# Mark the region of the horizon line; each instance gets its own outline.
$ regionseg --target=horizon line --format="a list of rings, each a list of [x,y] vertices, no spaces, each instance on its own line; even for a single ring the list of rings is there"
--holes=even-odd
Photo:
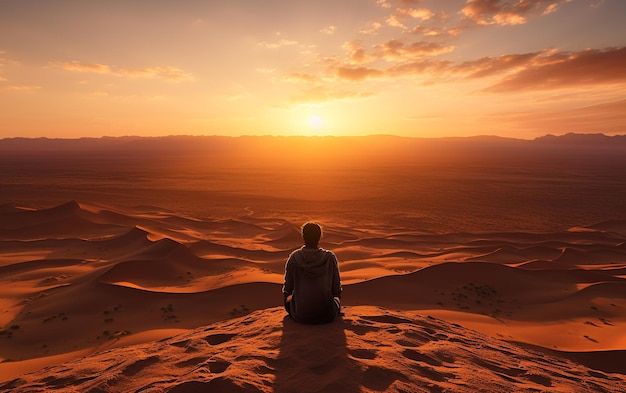
[[[485,134],[450,136],[412,136],[382,133],[358,135],[334,135],[330,134],[314,135],[251,134],[232,135],[210,134],[178,134],[156,135],[122,135],[114,136],[110,135],[92,136],[64,137],[50,137],[46,136],[32,137],[15,136],[9,137],[1,137],[0,141],[11,140],[34,140],[68,141],[91,140],[116,139],[142,139],[175,138],[225,138],[229,139],[246,138],[302,138],[306,139],[327,138],[345,139],[386,137],[404,139],[420,139],[424,140],[443,139],[461,139],[484,138],[494,138],[516,140],[531,141],[547,137],[586,136],[594,136],[611,138],[616,137],[626,137],[626,134],[608,134],[603,132],[589,133],[566,132],[559,134],[546,133],[532,138],[528,138],[498,135],[494,134]]]

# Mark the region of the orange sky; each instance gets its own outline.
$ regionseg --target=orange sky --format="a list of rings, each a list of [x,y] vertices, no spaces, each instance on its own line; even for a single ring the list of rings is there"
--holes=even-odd
[[[626,0],[324,0],[305,2],[232,0],[219,2],[193,0],[177,1],[151,0],[120,1],[61,0],[51,1],[0,1],[0,137],[59,137],[192,134],[197,135],[349,135],[390,134],[421,137],[465,136],[485,134],[529,138],[548,133],[587,132],[626,134]]]

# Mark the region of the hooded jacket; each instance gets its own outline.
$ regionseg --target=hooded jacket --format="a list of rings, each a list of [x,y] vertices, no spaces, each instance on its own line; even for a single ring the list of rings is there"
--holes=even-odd
[[[290,304],[290,314],[296,321],[309,322],[318,320],[328,314],[334,297],[340,297],[342,290],[337,259],[334,253],[328,250],[303,246],[290,254],[286,264],[283,291],[284,296],[293,295]]]

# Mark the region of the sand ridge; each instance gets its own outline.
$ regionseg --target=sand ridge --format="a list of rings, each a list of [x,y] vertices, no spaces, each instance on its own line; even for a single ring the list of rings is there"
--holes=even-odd
[[[251,214],[225,219],[190,216],[152,206],[127,208],[72,201],[46,208],[9,204],[0,207],[0,354],[0,375],[3,380],[52,364],[99,349],[118,346],[127,340],[164,338],[173,331],[182,331],[237,317],[281,304],[280,289],[286,255],[301,242],[297,224],[284,219]],[[501,338],[570,353],[587,353],[579,359],[605,370],[625,372],[612,366],[615,358],[623,359],[626,346],[622,332],[626,323],[626,221],[613,220],[557,233],[421,233],[408,228],[354,228],[338,223],[326,223],[323,247],[334,250],[339,258],[345,292],[344,303],[349,306],[370,305],[411,313],[425,313]]]
[[[186,392],[207,391],[234,392],[460,392],[547,391],[612,392],[626,390],[626,378],[622,375],[593,370],[569,360],[518,346],[433,317],[369,306],[345,307],[345,315],[331,324],[316,326],[298,324],[287,317],[281,307],[270,308],[156,341],[103,351],[94,355],[19,377],[1,384],[0,389],[15,392],[35,392],[51,390],[100,392]]]

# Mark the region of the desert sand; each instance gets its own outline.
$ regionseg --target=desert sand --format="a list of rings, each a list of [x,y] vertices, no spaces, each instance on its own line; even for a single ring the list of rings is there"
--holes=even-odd
[[[362,146],[334,165],[318,164],[319,150],[339,154],[345,141],[313,141],[316,153],[297,161],[284,140],[268,138],[260,146],[286,152],[280,159],[256,152],[243,141],[212,141],[222,147],[207,155],[151,140],[101,147],[118,141],[96,141],[97,150],[52,140],[56,148],[40,148],[32,141],[4,141],[0,182],[0,391],[183,392],[201,391],[456,392],[555,391],[626,392],[626,193],[626,155],[621,147],[566,145],[544,140],[533,145],[505,140],[456,141],[443,148],[439,140],[426,149],[398,147],[397,141]],[[299,225],[312,218],[325,227],[321,246],[336,252],[342,273],[344,316],[327,326],[305,326],[285,318],[280,291],[286,257],[301,244]]]

